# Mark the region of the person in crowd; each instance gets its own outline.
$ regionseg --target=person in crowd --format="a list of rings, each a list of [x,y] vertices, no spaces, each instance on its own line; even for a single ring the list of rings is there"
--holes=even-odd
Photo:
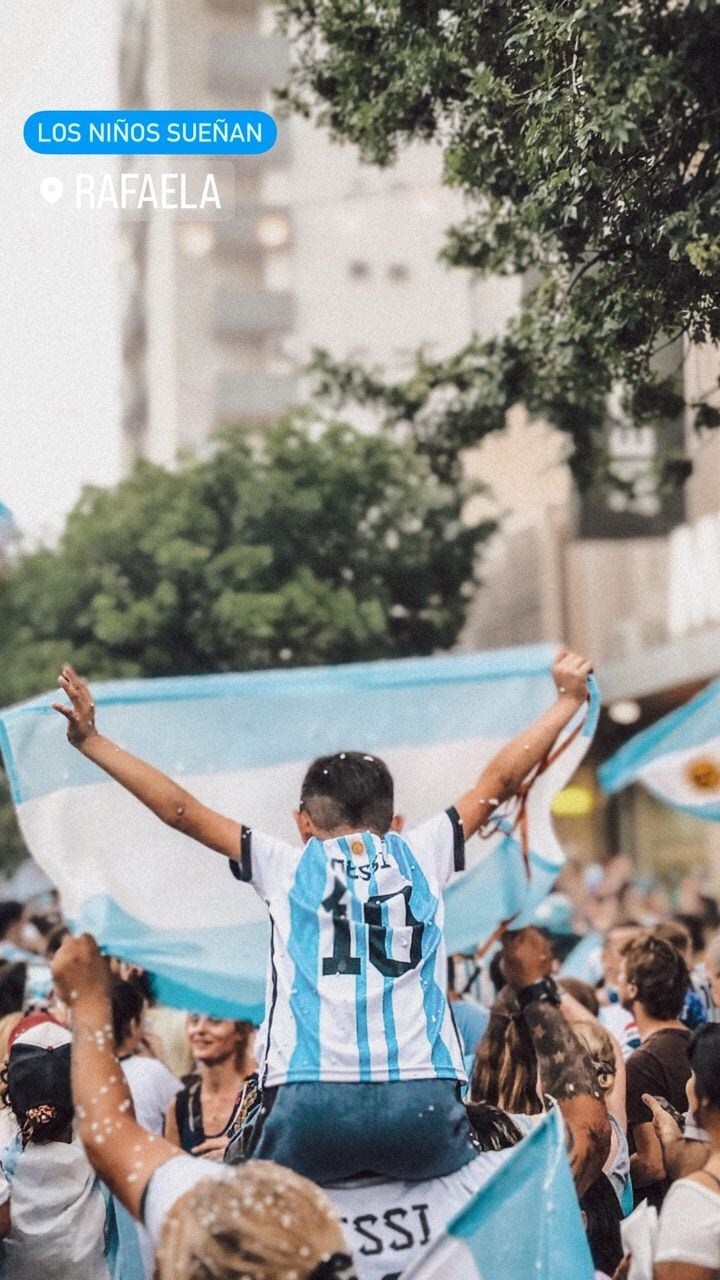
[[[588,983],[576,978],[568,977],[562,977],[557,983],[563,995],[567,994],[595,1018],[599,1018],[600,1004],[595,989]]]
[[[6,1099],[18,1123],[16,1138],[3,1148],[0,1158],[8,1185],[9,1203],[3,1233],[3,1275],[6,1280],[34,1280],[51,1276],[56,1280],[110,1280],[111,1272],[105,1237],[110,1237],[108,1214],[112,1212],[88,1160],[82,1144],[73,1132],[73,1103],[70,1072],[71,1035],[47,1016],[35,1016],[19,1023],[11,1044],[6,1074]]]
[[[642,926],[634,920],[628,919],[614,925],[604,934],[601,955],[603,982],[598,991],[600,1010],[599,1016],[602,1023],[619,1042],[625,1060],[640,1044],[640,1034],[631,1012],[624,1008],[619,995],[619,980],[623,951],[626,945],[642,931]]]
[[[35,958],[42,940],[37,930],[26,921],[24,903],[13,900],[0,902],[0,960],[14,962],[27,962]],[[28,943],[31,939],[37,943],[36,947],[30,947]]]
[[[576,1036],[561,1008],[562,994],[551,976],[552,954],[546,937],[535,927],[505,933],[502,950],[502,968],[508,984],[491,1011],[489,1029],[478,1048],[471,1084],[470,1104],[487,1102],[507,1112],[516,1127],[527,1131],[526,1117],[541,1114],[550,1103],[559,1106],[569,1135],[570,1162],[579,1195],[588,1188],[601,1171],[610,1151],[610,1127],[606,1107],[591,1058]]]
[[[251,1022],[220,1019],[197,1013],[188,1016],[187,1027],[188,1039],[198,1070],[177,1093],[167,1111],[164,1136],[190,1154],[221,1159],[226,1148],[228,1131],[235,1112],[238,1097],[246,1081],[256,1067],[253,1050],[256,1029]]]
[[[654,1280],[714,1280],[720,1272],[720,1026],[711,1024],[699,1027],[690,1041],[688,1056],[692,1072],[687,1087],[688,1102],[696,1124],[705,1130],[709,1138],[707,1158],[703,1168],[673,1183],[662,1206],[655,1259]]]
[[[24,1005],[27,974],[27,964],[23,961],[0,961],[0,1019],[23,1010]]]
[[[365,1171],[420,1180],[453,1173],[476,1157],[459,1091],[466,1078],[462,1055],[446,996],[446,961],[442,933],[442,889],[454,871],[463,867],[464,840],[483,827],[499,804],[513,796],[586,702],[590,663],[577,655],[562,652],[552,667],[558,694],[556,703],[487,765],[476,784],[450,808],[403,838],[401,820],[393,812],[393,781],[385,764],[369,753],[343,752],[316,760],[306,773],[295,817],[303,849],[264,836],[208,808],[164,775],[99,734],[90,691],[69,666],[58,680],[71,704],[52,704],[66,719],[69,742],[149,807],[162,820],[228,858],[233,876],[253,885],[270,910],[274,937],[260,1073],[262,1100],[252,1156],[273,1159],[324,1184]]]
[[[703,966],[703,972],[700,976],[700,980],[705,980],[708,999],[708,1020],[712,1022],[720,1022],[720,933],[716,933],[710,939],[706,948]]]
[[[72,1010],[72,1084],[80,1134],[96,1173],[135,1218],[145,1223],[156,1248],[156,1280],[235,1280],[240,1276],[259,1280],[355,1280],[355,1272],[331,1204],[322,1190],[289,1170],[260,1160],[238,1168],[180,1153],[174,1144],[143,1129],[134,1117],[128,1087],[114,1053],[107,967],[92,937],[67,938],[52,962],[56,990]]]
[[[704,1167],[709,1155],[709,1134],[696,1124],[690,1111],[683,1116],[663,1098],[644,1093],[642,1098],[652,1115],[654,1131],[662,1152],[664,1168],[669,1182],[685,1177]]]
[[[643,1100],[643,1094],[660,1095],[680,1112],[685,1110],[685,1087],[690,1074],[690,1067],[687,1055],[690,1033],[679,1019],[689,982],[687,966],[675,946],[648,930],[635,938],[625,947],[619,978],[619,989],[622,1002],[633,1014],[641,1037],[641,1045],[627,1060],[627,1107],[628,1135],[631,1152],[631,1172],[636,1201],[644,1199],[659,1208],[668,1185],[661,1148],[654,1130],[652,1114]]]
[[[456,989],[455,984],[455,957],[450,957],[448,963],[448,999],[450,1003],[453,1017],[462,1045],[465,1063],[472,1065],[477,1047],[488,1026],[489,1018],[488,1010]]]
[[[579,1201],[596,1273],[596,1280],[611,1280],[623,1258],[623,1252],[620,1233],[620,1223],[622,1214],[617,1197],[607,1177],[601,1172]]]
[[[632,1211],[633,1205],[629,1150],[626,1133],[626,1077],[625,1068],[619,1046],[607,1030],[597,1019],[577,1021],[568,1013],[574,1033],[590,1055],[605,1102],[611,1129],[611,1141],[610,1152],[603,1168],[603,1175],[607,1177],[616,1195],[624,1217]]]
[[[690,931],[682,921],[676,917],[671,920],[659,922],[652,927],[653,934],[670,942],[680,953],[688,969],[689,983],[680,1015],[680,1021],[691,1031],[707,1021],[707,1006],[700,993],[694,989],[692,980],[693,960],[693,948]]]
[[[531,1117],[542,1115],[546,1109],[546,1100],[541,1090],[538,1062],[530,1029],[522,1015],[513,989],[507,985],[491,1007],[487,1031],[478,1045],[472,1070],[470,1086],[470,1100],[475,1103],[484,1102],[508,1114],[524,1133],[532,1127]]]
[[[194,1063],[187,1036],[187,1016],[184,1010],[163,1005],[156,998],[152,976],[140,966],[120,962],[119,975],[125,979],[133,982],[141,993],[144,1001],[143,1038],[137,1052],[157,1058],[165,1064],[175,1077],[179,1079],[193,1072]]]
[[[136,984],[116,977],[111,980],[110,991],[115,1050],[128,1083],[136,1117],[143,1127],[158,1135],[162,1133],[168,1108],[182,1087],[181,1083],[159,1059],[139,1054],[137,1050],[142,1041],[144,1004],[142,993]]]

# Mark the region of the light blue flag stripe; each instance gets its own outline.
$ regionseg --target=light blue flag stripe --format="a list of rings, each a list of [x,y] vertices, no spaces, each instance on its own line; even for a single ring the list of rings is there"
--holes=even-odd
[[[108,683],[93,687],[101,730],[186,784],[207,803],[272,835],[289,836],[284,813],[293,807],[305,760],[344,747],[388,751],[410,826],[454,799],[454,790],[471,784],[482,761],[551,704],[551,645],[507,651],[298,671]],[[262,906],[249,887],[231,880],[225,861],[163,825],[64,741],[63,723],[49,705],[55,693],[0,713],[0,741],[23,831],[37,860],[61,890],[67,914],[76,928],[93,931],[106,950],[143,966],[155,975],[162,1000],[222,1016],[257,1017],[261,1006],[268,933]],[[582,737],[532,792],[544,789],[530,824],[533,878],[528,887],[515,845],[508,841],[453,886],[448,898],[448,938],[458,951],[482,938],[522,900],[529,916],[559,871],[561,856],[548,818],[551,793],[563,786],[590,741],[599,702],[596,689]]]
[[[207,774],[300,760],[358,745],[373,751],[395,747],[480,737],[507,740],[546,710],[552,691],[549,676],[555,649],[542,645],[490,653],[363,663],[327,668],[108,682],[93,687],[99,718],[107,735],[168,774]],[[58,766],[57,715],[50,706],[50,694],[0,712],[0,743],[16,805],[68,786],[88,784],[98,779],[96,767],[75,751],[63,763],[63,777]],[[492,697],[478,697],[478,682],[495,685]],[[142,715],[128,714],[141,707]]]
[[[87,931],[104,943],[103,949],[137,964],[153,973],[157,999],[162,1003],[185,1009],[202,1011],[221,1018],[243,1018],[259,1024],[263,1017],[267,955],[269,944],[269,922],[252,920],[241,926],[210,926],[170,931],[154,930],[122,909],[112,898],[99,895],[87,901],[78,917],[69,922],[75,933]]]
[[[605,791],[614,792],[635,781],[640,782],[659,799],[668,805],[706,820],[720,821],[720,682],[715,682],[682,707],[633,737],[599,770],[599,780]]]
[[[709,686],[684,705],[633,737],[610,758],[598,771],[599,781],[605,792],[614,793],[631,783],[641,769],[658,759],[673,752],[700,748],[710,740],[720,736],[720,680]]]

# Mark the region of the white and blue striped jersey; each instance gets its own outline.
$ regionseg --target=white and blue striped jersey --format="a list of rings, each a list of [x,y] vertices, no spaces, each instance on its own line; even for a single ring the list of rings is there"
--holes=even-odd
[[[244,828],[239,862],[230,863],[235,877],[251,882],[268,907],[271,920],[271,952],[265,1016],[258,1049],[262,1083],[268,1087],[286,1083],[391,1081],[438,1078],[465,1080],[462,1052],[446,995],[447,965],[443,934],[443,886],[463,864],[464,842],[458,814],[451,808],[404,836],[390,832],[383,838],[365,831],[322,841],[314,837],[301,849]]]

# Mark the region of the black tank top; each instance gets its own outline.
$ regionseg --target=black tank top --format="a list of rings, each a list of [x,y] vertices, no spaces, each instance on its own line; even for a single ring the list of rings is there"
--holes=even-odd
[[[222,1130],[216,1134],[205,1134],[203,1126],[201,1100],[201,1076],[187,1077],[185,1086],[175,1097],[175,1115],[181,1146],[187,1153],[209,1139],[222,1136],[228,1129],[236,1109],[234,1105]]]

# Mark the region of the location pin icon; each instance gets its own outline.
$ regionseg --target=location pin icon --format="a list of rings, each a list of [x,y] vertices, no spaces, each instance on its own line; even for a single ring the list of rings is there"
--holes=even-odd
[[[64,190],[62,181],[56,177],[51,176],[45,178],[40,185],[40,192],[46,202],[52,205],[56,203],[62,196]]]

